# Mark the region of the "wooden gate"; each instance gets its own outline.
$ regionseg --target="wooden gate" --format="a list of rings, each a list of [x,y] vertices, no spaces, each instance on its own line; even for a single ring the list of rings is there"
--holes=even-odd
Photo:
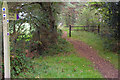
[[[92,31],[97,30],[98,34],[100,31],[100,25],[96,26],[73,26],[69,25],[69,33],[69,37],[71,37],[71,30],[74,30],[71,28],[78,27],[83,27],[83,29],[73,29],[76,31],[81,31],[79,30],[88,31]],[[93,29],[89,29],[87,29],[89,30],[85,29],[91,27],[95,27]],[[68,26],[64,26],[67,27],[68,27]]]

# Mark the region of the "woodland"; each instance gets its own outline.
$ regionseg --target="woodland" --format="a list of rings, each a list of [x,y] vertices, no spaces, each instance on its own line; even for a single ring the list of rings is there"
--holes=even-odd
[[[118,70],[120,70],[118,63],[118,59],[120,52],[120,15],[120,2],[15,2],[8,2],[9,13],[10,12],[16,13],[20,16],[18,20],[9,20],[10,46],[10,55],[11,77],[13,78],[118,78]],[[69,37],[69,31],[71,25],[71,37]],[[0,66],[4,66],[3,62]],[[2,73],[4,77],[4,69]]]

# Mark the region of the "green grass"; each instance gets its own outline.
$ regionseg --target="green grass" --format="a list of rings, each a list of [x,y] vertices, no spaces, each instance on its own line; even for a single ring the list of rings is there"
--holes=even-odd
[[[108,50],[104,49],[104,41],[107,39],[102,38],[97,34],[89,32],[83,31],[72,31],[72,38],[75,39],[80,40],[86,43],[94,48],[94,49],[98,51],[99,55],[109,61],[114,65],[117,70],[118,68],[118,55]],[[68,28],[64,28],[64,29],[62,27],[62,30],[65,30],[65,31],[69,32]]]
[[[64,31],[69,31],[69,28],[67,27],[61,27],[63,28],[59,28]]]
[[[45,57],[35,58],[33,61],[37,64],[34,66],[35,72],[28,73],[30,72],[22,73],[18,76],[20,77],[25,78],[27,77],[28,78],[103,78],[101,74],[96,70],[95,70],[93,66],[94,66],[91,62],[84,58],[81,58],[75,55],[76,54],[64,55],[64,54],[60,56],[56,55],[57,56],[49,56]]]
[[[72,29],[84,29],[84,27],[72,27]]]
[[[61,27],[63,28],[59,28],[62,29],[64,31],[69,31],[69,27]],[[84,29],[84,27],[72,27],[72,29]]]
[[[58,43],[50,46],[49,45],[49,49],[45,51],[44,50],[44,55],[39,57],[40,58],[35,58],[30,61],[32,61],[34,65],[32,66],[34,67],[32,71],[28,71],[20,73],[18,76],[14,77],[15,78],[103,78],[103,77],[100,73],[99,71],[94,69],[94,64],[87,59],[82,57],[78,57],[78,55],[75,49],[72,44],[71,44],[64,39],[59,38],[58,41]]]

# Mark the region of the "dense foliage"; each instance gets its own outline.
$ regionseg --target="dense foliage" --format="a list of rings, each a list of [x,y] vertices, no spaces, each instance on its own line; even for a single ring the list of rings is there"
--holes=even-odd
[[[35,2],[37,3],[21,3],[21,6],[18,6],[19,11],[19,15],[21,14],[20,20],[16,21],[15,22],[14,26],[13,28],[11,24],[11,26],[10,30],[11,29],[12,31],[11,36],[12,36],[11,38],[15,37],[14,38],[14,40],[16,40],[18,35],[22,34],[26,34],[27,32],[25,31],[28,31],[29,34],[28,35],[31,33],[32,37],[30,41],[31,42],[29,46],[29,47],[34,46],[33,44],[32,46],[33,42],[38,42],[35,46],[38,48],[37,51],[39,53],[46,48],[48,48],[46,47],[52,43],[55,43],[57,40],[57,28],[55,19],[57,19],[57,13],[59,9],[59,8],[56,7],[59,6],[59,3],[39,3]],[[23,23],[29,23],[27,27],[23,25]],[[21,24],[19,24],[20,22]],[[17,26],[18,24],[18,28]],[[29,51],[31,51],[30,49]],[[52,15],[49,15],[50,14]],[[12,24],[12,21],[11,23]],[[28,28],[30,29],[27,29]]]
[[[94,5],[93,5],[95,9],[98,9],[99,7],[99,12],[102,16],[101,23],[100,22],[101,26],[102,29],[101,30],[101,35],[108,38],[110,40],[105,43],[107,45],[105,47],[109,49],[118,53],[119,53],[119,45],[120,47],[119,43],[120,39],[119,41],[119,21],[118,23],[119,19],[119,14],[118,16],[119,12],[119,6],[120,8],[119,2],[107,2],[103,3],[93,3]],[[98,6],[94,6],[96,5],[100,5]]]
[[[52,45],[53,43],[56,44],[57,42],[57,36],[59,35],[57,32],[57,14],[58,14],[60,10],[60,6],[58,6],[62,3],[56,3],[50,2],[46,3],[34,2],[30,3],[32,2],[28,3],[8,3],[9,8],[9,12],[13,12],[19,14],[19,20],[15,21],[10,21],[10,29],[9,27],[11,38],[10,36],[11,48],[11,67],[12,77],[19,74],[20,73],[24,71],[29,70],[32,68],[30,59],[29,58],[33,58],[34,57],[39,54],[39,55],[43,55],[43,52],[49,48],[48,46]],[[28,58],[26,57],[30,57]]]
[[[16,50],[16,55],[15,56],[11,56],[11,76],[14,77],[17,75],[19,75],[21,72],[26,71],[34,71],[32,69],[34,68],[31,66],[35,64],[32,64],[31,60],[30,62],[30,58],[27,58],[24,53],[20,52],[22,51],[20,48]]]
[[[66,6],[64,9],[63,13],[61,14],[61,18],[64,19],[65,19],[65,23],[61,21],[63,24],[68,26],[69,25],[81,26],[85,26],[84,29],[84,30],[92,32],[98,32],[101,36],[102,37],[108,38],[107,39],[104,44],[105,44],[104,47],[105,48],[115,52],[119,53],[119,45],[120,47],[119,42],[120,41],[119,34],[119,6],[120,8],[119,2],[96,2],[82,3],[72,2],[70,3],[68,5],[68,3],[64,6]],[[74,24],[71,23],[73,22]],[[71,13],[70,11],[71,9]],[[73,16],[74,14],[74,18]],[[65,14],[67,15],[64,15]],[[70,15],[71,14],[73,15]]]

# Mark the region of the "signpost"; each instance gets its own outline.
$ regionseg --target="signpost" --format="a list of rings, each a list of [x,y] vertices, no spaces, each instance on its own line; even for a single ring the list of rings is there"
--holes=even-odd
[[[9,13],[9,20],[18,20],[19,17],[18,14],[14,13]]]
[[[3,22],[3,34],[4,48],[4,78],[10,78],[10,49],[9,36],[10,35],[9,32],[9,20],[16,20],[20,17],[15,13],[8,13],[9,11],[8,10],[8,6],[6,1],[4,1],[3,4],[2,8]]]
[[[2,10],[1,12],[2,8],[1,3],[0,4],[0,80],[2,79],[2,48],[3,50],[2,41],[3,41],[2,36],[2,23],[1,25],[2,21]]]
[[[8,9],[7,2],[3,2],[2,10],[3,20],[3,34],[4,48],[4,78],[10,78],[10,51],[9,38],[9,24],[8,19],[9,21]]]

